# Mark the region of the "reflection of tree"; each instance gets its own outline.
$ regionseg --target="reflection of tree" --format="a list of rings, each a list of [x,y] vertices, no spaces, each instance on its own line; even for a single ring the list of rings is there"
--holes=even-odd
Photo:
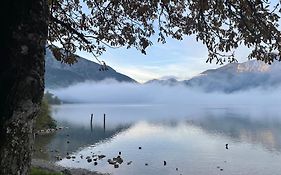
[[[214,134],[221,134],[230,137],[236,141],[244,141],[256,144],[260,144],[270,151],[281,151],[281,121],[277,120],[262,118],[264,119],[250,119],[250,117],[233,114],[224,114],[224,116],[220,116],[210,115],[206,117],[198,119],[192,122],[195,126],[198,126],[209,133]]]
[[[115,135],[124,130],[129,128],[129,126],[122,126],[120,125],[112,129],[106,129],[104,132],[104,128],[100,126],[96,126],[94,127],[92,133],[90,128],[88,127],[75,126],[71,126],[67,129],[64,129],[59,131],[53,136],[49,138],[48,136],[41,136],[37,138],[35,144],[37,145],[37,149],[44,148],[47,152],[48,150],[48,154],[44,155],[40,154],[35,154],[36,158],[49,159],[47,160],[53,159],[58,155],[65,157],[67,153],[71,153],[78,150],[80,148],[87,146],[93,145],[99,142],[106,141],[106,140],[111,138]],[[45,155],[49,155],[49,157],[47,156]]]
[[[55,134],[53,133],[49,133],[51,134],[43,135],[37,135],[35,139],[34,150],[33,157],[41,159],[49,160],[50,158],[50,157],[47,151],[46,147],[54,137]]]

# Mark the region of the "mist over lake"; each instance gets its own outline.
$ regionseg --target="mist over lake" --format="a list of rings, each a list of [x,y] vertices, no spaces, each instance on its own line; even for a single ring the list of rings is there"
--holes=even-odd
[[[278,174],[281,170],[279,163],[281,159],[281,117],[279,105],[281,104],[280,88],[267,89],[259,87],[250,90],[231,93],[217,92],[209,93],[182,85],[165,85],[157,83],[142,84],[132,83],[122,83],[110,80],[99,82],[90,82],[82,83],[62,89],[50,90],[66,104],[52,106],[52,115],[60,126],[68,127],[49,137],[47,142],[45,137],[38,137],[36,141],[45,140],[44,153],[37,154],[38,157],[54,161],[59,165],[67,167],[82,168],[103,173],[109,173],[114,175],[149,174],[185,174],[208,175],[227,174],[234,175],[239,174],[244,175],[248,174],[267,175]],[[119,155],[122,159],[122,163],[116,168],[108,162]],[[57,154],[62,155],[62,160],[56,160]],[[89,122],[93,113],[93,124]],[[105,155],[105,158],[99,159],[99,155]],[[69,159],[67,155],[75,156]],[[58,154],[54,150],[59,150]]]
[[[180,84],[171,86],[169,85],[164,85],[157,83],[144,84],[130,83],[122,83],[112,80],[106,80],[99,82],[89,82],[81,83],[65,88],[53,90],[50,90],[62,100],[67,102],[86,103],[103,103],[126,104],[169,104],[177,106],[182,104],[214,106],[221,105],[223,106],[228,105],[277,105],[281,103],[281,88],[277,87],[266,88],[260,87],[253,88],[249,90],[243,90],[231,93],[219,92],[205,92],[195,87],[193,88]]]
[[[2,56],[0,74],[0,175],[225,175],[281,175],[281,62],[281,1],[255,0],[240,1],[152,0],[147,1],[85,0],[48,0],[24,1],[8,0],[2,7],[3,14],[7,15],[2,24],[1,51]]]

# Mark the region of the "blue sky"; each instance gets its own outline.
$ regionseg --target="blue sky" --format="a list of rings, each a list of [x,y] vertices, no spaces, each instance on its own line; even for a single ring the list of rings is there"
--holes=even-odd
[[[147,55],[142,54],[137,50],[133,48],[128,49],[124,48],[112,49],[108,49],[99,59],[104,61],[110,66],[119,72],[127,75],[131,77],[140,82],[144,82],[151,79],[167,77],[174,77],[180,80],[189,79],[194,76],[198,75],[199,73],[208,69],[216,68],[220,66],[214,63],[210,64],[205,62],[207,59],[207,50],[205,46],[199,42],[196,41],[193,36],[190,36],[181,41],[176,40],[172,39],[167,39],[167,44],[161,44],[156,42],[151,46],[147,50]],[[247,56],[250,52],[244,47],[240,47],[236,52],[236,56],[239,62],[247,61]],[[78,54],[83,57],[95,61],[92,55],[84,52],[79,52]]]
[[[124,48],[112,49],[108,49],[99,59],[104,61],[110,66],[114,69],[119,72],[127,75],[131,77],[140,82],[144,82],[151,79],[167,77],[175,77],[180,80],[187,79],[197,75],[203,71],[219,67],[221,66],[214,63],[210,64],[205,62],[208,56],[206,47],[201,43],[196,41],[194,36],[188,36],[183,41],[179,41],[172,39],[167,39],[167,44],[161,44],[156,42],[152,42],[155,43],[147,49],[147,55],[140,54],[140,52],[133,48],[128,49]],[[243,46],[241,46],[235,52],[236,59],[240,62],[246,61],[250,50]],[[91,60],[96,61],[91,54],[84,52],[78,52],[77,54],[83,57]],[[273,0],[269,2],[272,10],[274,5],[279,1]],[[151,40],[156,41],[155,37]],[[85,11],[86,9],[82,9]]]

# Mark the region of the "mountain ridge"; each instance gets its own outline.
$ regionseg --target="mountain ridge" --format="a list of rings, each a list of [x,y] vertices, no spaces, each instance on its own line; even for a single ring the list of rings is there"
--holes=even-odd
[[[113,79],[119,82],[127,82],[136,83],[138,82],[126,75],[117,72],[109,66],[107,66],[108,70],[106,71],[100,71],[100,65],[92,61],[86,59],[82,57],[78,56],[77,57],[78,62],[72,65],[69,65],[56,60],[51,50],[47,49],[45,59],[45,84],[46,88],[50,88],[50,89],[66,87],[73,85],[77,83],[81,83],[87,81],[101,81],[107,79]]]
[[[216,92],[214,91],[230,93],[238,91],[247,90],[258,87],[263,88],[268,88],[278,86],[281,84],[281,63],[277,62],[274,62],[270,65],[258,60],[250,60],[242,63],[230,63],[216,69],[209,69],[204,71],[198,75],[188,80],[179,81],[175,80],[172,80],[172,85],[177,84],[182,84],[192,88],[197,88],[207,92]],[[151,83],[158,83],[164,85],[170,85],[171,79],[163,80],[154,80],[156,79],[146,82],[146,84]]]

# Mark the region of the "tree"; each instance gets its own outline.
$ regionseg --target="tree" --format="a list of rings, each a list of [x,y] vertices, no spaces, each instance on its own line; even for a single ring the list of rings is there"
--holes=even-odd
[[[48,104],[53,104],[58,105],[62,103],[60,99],[56,96],[48,91],[47,90],[44,94],[43,101],[45,99],[46,100]]]
[[[166,37],[170,37],[180,40],[186,35],[195,35],[197,40],[203,42],[207,47],[209,54],[207,62],[215,61],[217,63],[232,62],[236,61],[234,54],[235,49],[240,45],[244,45],[252,49],[252,51],[248,58],[256,58],[264,61],[270,63],[275,60],[280,53],[281,49],[281,39],[278,24],[280,8],[280,2],[272,3],[268,0],[149,0],[141,1],[119,0],[75,0],[69,1],[57,0],[52,2],[49,30],[49,42],[60,42],[66,52],[66,56],[62,58],[60,54],[56,54],[58,59],[65,62],[71,63],[75,62],[75,58],[70,55],[77,49],[92,52],[94,56],[98,56],[109,47],[117,48],[121,46],[129,47],[134,47],[145,54],[145,49],[153,43],[148,39],[153,35],[158,35],[158,41],[164,43]],[[271,54],[275,50],[279,54]]]
[[[145,54],[145,49],[153,43],[149,40],[153,34],[158,36],[158,42],[166,43],[165,38],[170,37],[180,40],[186,35],[195,35],[197,40],[203,42],[207,47],[209,54],[207,61],[219,63],[236,61],[233,52],[239,45],[243,44],[253,50],[248,58],[256,58],[270,64],[273,60],[279,60],[281,51],[281,37],[278,25],[280,6],[280,2],[273,4],[266,0],[145,0],[141,1],[123,0],[26,0],[19,1],[14,0],[5,1],[6,5],[2,5],[1,12],[4,20],[2,24],[5,28],[1,38],[1,54],[6,55],[1,59],[0,72],[0,118],[0,137],[1,141],[0,150],[0,174],[27,174],[30,163],[32,146],[32,123],[38,112],[44,89],[44,54],[47,42],[57,59],[70,64],[76,63],[76,58],[72,55],[77,49],[91,52],[96,58],[109,47],[134,47]],[[59,43],[63,47],[63,52],[52,46]],[[277,54],[272,54],[273,50]]]
[[[44,89],[44,54],[45,46],[48,34],[48,7],[44,0],[38,0],[34,1],[30,0],[20,1],[11,0],[6,2],[1,5],[1,13],[4,14],[2,26],[5,26],[1,33],[1,50],[0,79],[0,138],[1,142],[0,147],[0,174],[11,175],[19,174],[26,175],[28,171],[31,160],[32,144],[33,137],[32,132],[33,120],[39,111],[41,101]]]

